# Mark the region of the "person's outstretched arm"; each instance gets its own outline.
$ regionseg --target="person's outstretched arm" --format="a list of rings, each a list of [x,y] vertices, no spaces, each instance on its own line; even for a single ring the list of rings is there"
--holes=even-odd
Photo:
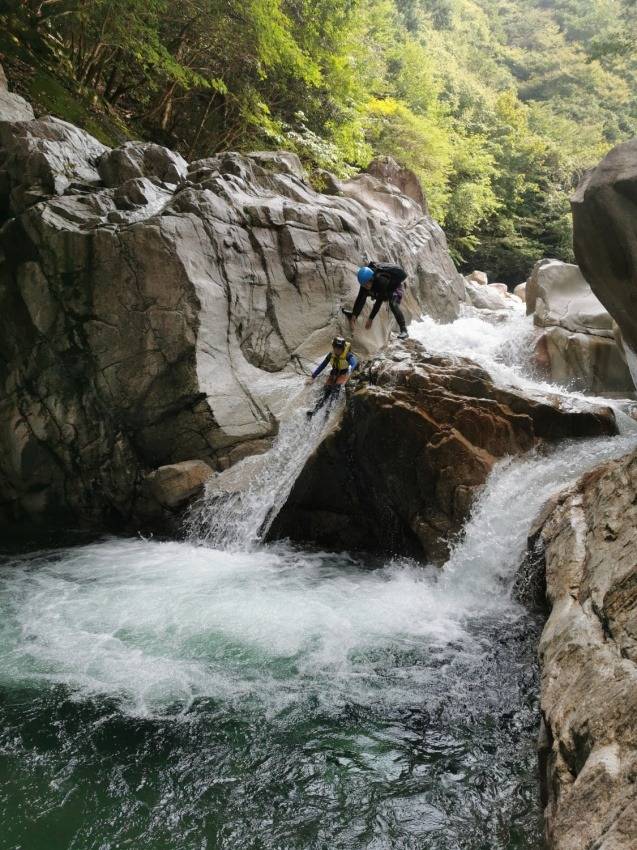
[[[316,378],[326,367],[330,361],[330,354],[328,353],[323,361],[319,365],[311,374],[312,379]]]
[[[363,308],[368,294],[366,290],[362,287],[361,287],[358,294],[353,306],[352,313],[352,318],[357,319],[361,312]]]
[[[385,303],[383,299],[377,298],[371,311],[368,321],[370,324],[374,319],[378,313],[382,304]]]
[[[358,365],[358,361],[355,355],[350,351],[348,353],[346,358],[352,372],[356,369]]]

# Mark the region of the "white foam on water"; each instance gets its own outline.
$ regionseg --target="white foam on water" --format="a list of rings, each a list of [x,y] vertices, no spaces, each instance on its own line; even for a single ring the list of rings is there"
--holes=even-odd
[[[3,680],[67,684],[80,698],[98,694],[118,699],[126,711],[137,715],[187,709],[198,696],[231,702],[255,698],[273,713],[306,696],[309,687],[327,706],[351,698],[364,705],[381,699],[397,704],[413,700],[432,674],[421,660],[434,651],[450,658],[460,653],[479,654],[481,649],[465,627],[469,619],[482,616],[517,617],[520,611],[506,591],[523,551],[529,525],[547,497],[601,461],[623,454],[636,444],[632,437],[573,442],[547,456],[536,454],[503,463],[494,471],[443,573],[399,560],[374,570],[348,557],[302,552],[280,546],[245,552],[220,551],[188,543],[114,540],[15,562],[1,572]],[[402,651],[414,647],[422,663],[386,687],[376,670],[378,653]]]
[[[254,694],[275,708],[289,697],[284,683],[296,682],[291,692],[306,686],[306,677],[357,678],[365,666],[364,660],[352,661],[352,653],[377,649],[393,641],[422,639],[445,643],[460,631],[445,603],[442,607],[421,571],[404,566],[369,573],[347,559],[270,547],[251,553],[223,552],[189,544],[113,540],[14,564],[2,573],[3,623],[2,678],[65,683],[82,696],[99,694],[116,697],[132,714],[161,711],[177,700],[187,707],[197,695],[230,701]]]
[[[626,401],[586,395],[567,386],[560,386],[538,378],[533,362],[533,349],[537,330],[533,324],[533,316],[525,316],[524,306],[518,306],[499,322],[491,317],[480,317],[473,309],[450,324],[439,324],[427,316],[411,324],[409,330],[411,337],[421,342],[430,352],[443,355],[462,356],[472,360],[484,369],[498,386],[519,390],[534,398],[561,396],[579,406],[595,404],[613,407],[621,433],[637,430],[637,423],[620,409]]]
[[[113,697],[128,713],[146,715],[186,710],[200,697],[238,705],[255,699],[271,714],[312,696],[327,708],[352,700],[363,706],[383,701],[395,705],[417,701],[437,674],[427,659],[479,658],[482,648],[469,623],[479,617],[518,618],[520,610],[508,592],[523,551],[529,526],[548,497],[602,461],[628,453],[636,444],[634,431],[622,437],[574,441],[503,462],[494,469],[443,572],[400,560],[376,568],[351,556],[305,552],[283,546],[255,546],[329,422],[320,414],[309,425],[301,408],[283,426],[273,449],[264,459],[247,492],[226,508],[207,501],[200,516],[203,537],[216,548],[195,543],[117,540],[16,559],[0,570],[0,676],[4,684],[64,684],[80,698],[96,695]],[[525,317],[516,316],[501,326],[470,317],[442,327],[426,319],[411,329],[432,350],[470,356],[502,380],[528,381],[514,364],[523,361],[528,329]],[[393,665],[392,656],[414,651],[414,664]],[[502,354],[519,343],[519,354]]]

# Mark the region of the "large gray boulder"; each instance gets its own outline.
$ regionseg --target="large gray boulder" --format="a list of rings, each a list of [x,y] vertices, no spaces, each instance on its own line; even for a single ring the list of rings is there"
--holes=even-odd
[[[34,113],[30,104],[20,96],[9,91],[7,79],[1,64],[0,66],[0,122],[30,120],[34,118]]]
[[[463,282],[448,254],[444,234],[411,198],[367,173],[331,187],[337,194],[320,194],[308,183],[298,158],[288,153],[224,154],[192,163],[157,145],[129,143],[113,151],[66,122],[49,117],[0,125],[0,525],[59,516],[96,524],[125,522],[133,516],[143,477],[158,467],[199,460],[219,470],[252,451],[262,451],[277,431],[279,413],[304,372],[324,354],[334,333],[348,330],[339,307],[350,304],[357,291],[355,269],[366,257],[401,263],[410,275],[404,308],[409,320],[427,312],[439,319],[454,319],[465,296]],[[363,356],[384,346],[392,327],[392,316],[383,309],[370,333],[360,329],[354,345]]]
[[[612,338],[612,318],[593,292],[577,266],[553,259],[545,259],[536,264],[526,290],[527,315],[533,312],[535,325],[543,327],[559,326],[568,331],[593,334]]]
[[[536,263],[526,287],[526,314],[533,314],[535,327],[543,329],[536,342],[536,363],[545,369],[551,381],[586,392],[600,394],[609,393],[624,394],[631,393],[634,388],[629,370],[614,337],[612,317],[595,295],[578,267],[553,259],[544,259]]]
[[[519,302],[517,298],[514,298],[502,291],[500,284],[481,284],[474,278],[465,278],[465,287],[468,303],[477,310],[483,310],[499,312],[505,310],[514,310]]]
[[[546,589],[551,612],[540,642],[542,733],[540,739],[540,762],[548,845],[554,850],[633,850],[637,833],[637,558],[637,508],[634,495],[637,489],[637,453],[622,460],[604,464],[550,504],[530,539],[530,548],[543,557],[546,573]]]
[[[574,246],[577,262],[593,291],[620,327],[626,343],[633,351],[637,351],[637,138],[612,149],[598,166],[586,175],[571,200],[574,229]]]

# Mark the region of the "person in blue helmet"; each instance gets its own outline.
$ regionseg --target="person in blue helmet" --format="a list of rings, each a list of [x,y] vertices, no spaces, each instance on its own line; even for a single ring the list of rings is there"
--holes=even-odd
[[[405,291],[406,272],[399,266],[382,263],[369,262],[366,266],[359,268],[357,275],[360,286],[360,290],[351,311],[342,307],[343,313],[348,317],[351,333],[368,297],[372,298],[375,302],[365,326],[366,329],[370,329],[373,321],[379,311],[382,304],[387,303],[395,318],[400,330],[398,337],[403,339],[408,337],[405,318],[400,307]]]
[[[342,336],[336,336],[332,341],[332,349],[315,369],[308,380],[310,382],[314,381],[327,366],[331,366],[330,372],[326,380],[324,390],[313,409],[307,411],[306,415],[310,418],[327,403],[333,403],[340,393],[341,387],[345,385],[351,374],[358,367],[358,360],[351,350],[351,345]]]

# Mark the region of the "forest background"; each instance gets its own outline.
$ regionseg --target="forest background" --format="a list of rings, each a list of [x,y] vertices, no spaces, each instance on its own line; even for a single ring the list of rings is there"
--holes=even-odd
[[[445,228],[454,257],[462,269],[483,268],[495,279],[517,283],[541,255],[572,260],[568,196],[581,177],[610,147],[637,134],[637,0],[178,0],[2,0],[0,7],[0,56],[13,86],[38,108],[79,124],[110,145],[140,137],[174,147],[191,160],[225,149],[243,150],[283,148],[297,152],[318,186],[323,168],[344,177],[363,169],[376,154],[388,154],[415,171],[423,182],[431,213]]]

